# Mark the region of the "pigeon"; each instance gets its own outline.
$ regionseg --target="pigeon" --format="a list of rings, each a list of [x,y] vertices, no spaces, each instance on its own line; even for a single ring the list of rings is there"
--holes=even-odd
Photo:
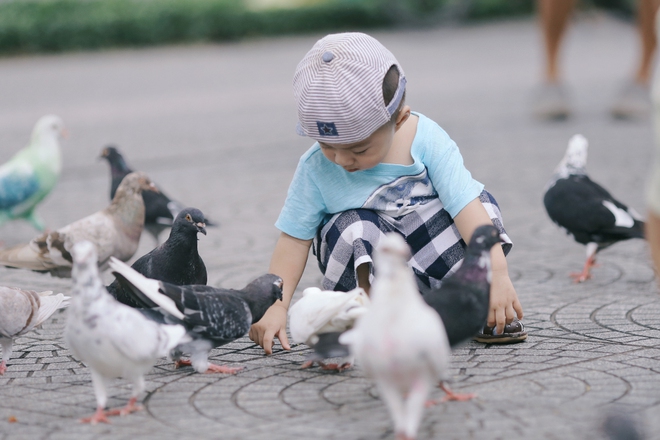
[[[8,267],[28,269],[38,272],[50,272],[53,276],[64,277],[71,277],[72,258],[70,252],[75,243],[84,240],[89,240],[94,244],[102,271],[106,268],[107,261],[112,255],[124,261],[131,258],[137,250],[144,223],[144,204],[141,196],[142,190],[155,188],[146,175],[142,173],[130,173],[122,182],[110,205],[103,210],[86,217],[54,231],[46,232],[27,243],[0,250],[0,264]]]
[[[7,368],[7,362],[11,356],[13,339],[28,332],[48,319],[56,310],[66,307],[70,298],[60,293],[53,295],[52,291],[39,292],[12,287],[0,287],[0,344],[2,348],[2,360],[0,364],[0,375],[3,375]]]
[[[0,166],[0,225],[14,219],[21,218],[25,219],[40,232],[44,230],[44,223],[34,212],[37,205],[49,194],[56,184],[60,175],[62,167],[62,162],[59,141],[66,133],[63,122],[58,116],[48,115],[40,118],[34,127],[29,145],[15,154],[9,161]]]
[[[385,402],[393,419],[397,438],[409,440],[415,438],[424,410],[428,393],[438,382],[447,378],[451,352],[443,324],[438,314],[425,303],[419,291],[413,270],[406,264],[411,251],[401,236],[395,233],[387,233],[374,253],[375,278],[370,290],[371,305],[366,313],[358,319],[353,329],[343,334],[339,341],[348,344],[366,375],[375,381],[381,397]]]
[[[590,179],[585,171],[588,143],[584,136],[577,134],[571,138],[564,157],[555,170],[553,177],[546,187],[543,200],[547,212],[551,220],[563,228],[579,243],[586,245],[586,260],[582,272],[571,275],[575,282],[583,282],[591,277],[591,269],[595,264],[597,253],[617,242],[634,238],[644,238],[644,221],[635,211],[617,200],[604,188]]]
[[[174,220],[182,209],[184,209],[184,205],[171,199],[159,189],[158,192],[152,191],[147,191],[143,192],[146,213],[145,220],[145,229],[153,236],[157,243],[159,243],[159,236],[162,231],[172,226]],[[132,171],[119,151],[115,146],[106,146],[102,151],[100,157],[107,160],[111,169],[111,186],[110,197],[113,198],[120,181],[128,174]],[[205,219],[206,226],[216,226],[216,223]]]
[[[316,360],[323,369],[342,371],[351,366],[351,361],[347,360],[341,364],[324,364],[321,360],[332,357],[350,358],[350,354],[348,346],[339,343],[338,339],[343,332],[352,328],[356,320],[366,312],[370,301],[365,291],[361,288],[357,288],[348,292],[324,291],[315,287],[304,289],[302,298],[289,308],[289,328],[294,341],[308,345],[314,349],[314,354],[305,362],[301,368],[309,368]]]
[[[75,244],[71,250],[73,261],[73,283],[71,304],[67,312],[67,321],[64,333],[64,339],[76,359],[85,363],[90,369],[97,402],[97,410],[93,416],[80,420],[85,423],[109,422],[107,415],[125,415],[140,409],[136,404],[137,398],[144,388],[144,376],[153,366],[158,358],[166,356],[179,344],[189,340],[185,328],[179,325],[160,325],[146,318],[139,311],[115,301],[105,289],[99,276],[95,246],[90,241],[82,241]],[[122,377],[132,382],[132,395],[127,405],[120,410],[104,411],[107,401],[107,386],[110,379]]]
[[[115,276],[122,285],[131,289],[137,295],[145,297],[145,301],[152,301],[158,305],[156,309],[164,318],[164,322],[181,324],[185,326],[193,341],[178,346],[174,357],[178,365],[191,365],[199,373],[210,373],[214,372],[232,374],[243,369],[211,364],[208,360],[209,351],[244,336],[253,324],[260,320],[269,307],[277,300],[282,300],[282,279],[278,276],[271,274],[262,275],[241,290],[227,289],[201,285],[176,286],[165,282],[149,279],[113,257],[110,261],[110,266]],[[180,355],[190,353],[191,361],[180,361]]]
[[[454,348],[470,340],[475,336],[480,333],[487,321],[490,302],[491,262],[490,248],[502,241],[498,231],[493,225],[483,225],[476,228],[466,249],[463,262],[457,271],[443,280],[440,287],[429,291],[423,294],[423,299],[439,314],[444,325],[450,347]]]
[[[177,285],[188,285],[192,284],[203,285],[207,284],[207,272],[206,267],[198,252],[197,239],[198,232],[206,235],[204,216],[200,210],[193,208],[185,208],[177,216],[173,224],[168,240],[134,262],[132,268],[146,277]],[[137,308],[152,308],[157,306],[151,301],[146,302],[140,297],[134,295],[132,290],[123,288],[116,279],[107,288],[110,294],[121,303]]]

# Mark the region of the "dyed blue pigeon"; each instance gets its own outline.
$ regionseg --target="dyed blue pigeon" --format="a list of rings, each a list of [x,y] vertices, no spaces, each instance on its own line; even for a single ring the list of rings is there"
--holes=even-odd
[[[57,116],[51,115],[41,117],[34,127],[29,145],[15,154],[11,159],[0,167],[0,225],[17,218],[24,218],[40,231],[44,230],[44,223],[34,212],[37,205],[48,195],[55,185],[59,177],[62,165],[59,141],[64,132],[64,126],[62,120]]]

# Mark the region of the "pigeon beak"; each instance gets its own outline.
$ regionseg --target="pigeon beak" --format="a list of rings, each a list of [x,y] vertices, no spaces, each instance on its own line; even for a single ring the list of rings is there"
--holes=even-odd
[[[69,132],[66,128],[62,128],[61,133],[60,131],[60,136],[64,139],[68,139],[69,137]]]
[[[148,186],[148,189],[156,193],[160,193],[160,192],[156,186],[153,182],[150,182]]]
[[[206,226],[206,224],[202,222],[199,222],[195,224],[197,228],[197,230],[205,235],[207,235]]]

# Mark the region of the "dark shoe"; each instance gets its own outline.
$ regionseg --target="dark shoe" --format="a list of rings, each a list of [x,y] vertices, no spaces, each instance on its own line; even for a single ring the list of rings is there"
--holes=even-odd
[[[525,331],[523,323],[517,319],[515,319],[509,324],[505,325],[504,332],[501,334],[493,334],[495,327],[485,326],[482,333],[474,337],[474,341],[490,344],[506,344],[522,342],[527,338],[527,332]]]

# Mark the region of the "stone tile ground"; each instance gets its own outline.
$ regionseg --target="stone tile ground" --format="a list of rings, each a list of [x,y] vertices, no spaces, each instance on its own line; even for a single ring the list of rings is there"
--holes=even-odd
[[[459,144],[469,170],[497,197],[515,246],[509,258],[511,275],[523,305],[530,336],[524,344],[498,347],[472,343],[454,352],[452,367],[455,389],[479,393],[476,400],[465,403],[443,403],[426,411],[419,437],[451,439],[600,439],[602,419],[611,411],[632,412],[651,438],[660,438],[660,302],[646,242],[625,242],[602,252],[592,281],[574,286],[566,274],[581,267],[585,251],[549,221],[540,202],[544,186],[572,134],[582,132],[591,142],[588,168],[592,177],[637,210],[644,211],[643,189],[655,145],[650,120],[627,122],[610,120],[606,109],[631,71],[637,53],[636,36],[631,25],[597,15],[578,18],[570,32],[564,58],[575,114],[564,123],[543,123],[530,118],[530,102],[541,68],[540,37],[532,19],[445,29],[378,32],[374,34],[397,55],[409,79],[407,100],[414,108],[439,122]],[[95,158],[105,144],[116,143],[134,167],[145,171],[173,197],[198,208],[222,224],[200,240],[200,250],[209,269],[210,284],[237,288],[265,271],[278,233],[273,226],[297,161],[310,142],[294,134],[296,117],[290,82],[295,65],[320,35],[225,44],[0,58],[0,161],[25,144],[36,118],[50,112],[62,115],[72,136],[63,144],[64,170],[58,186],[38,211],[54,229],[106,206],[109,189],[108,169]],[[71,355],[61,337],[66,313],[59,313],[38,329],[18,339],[8,372],[0,378],[0,440],[29,439],[215,438],[288,439],[294,438],[393,439],[390,420],[376,390],[357,368],[339,374],[298,369],[308,350],[302,345],[267,357],[246,338],[214,351],[213,360],[246,367],[235,376],[199,375],[161,361],[148,376],[143,411],[104,426],[79,425],[77,419],[94,411],[95,403],[88,370]],[[1,284],[69,292],[70,281],[16,270],[0,269]],[[7,245],[29,240],[36,233],[26,224],[16,222],[0,228],[0,239]],[[110,406],[123,405],[131,392],[127,383],[117,379],[110,390]],[[319,273],[311,258],[299,289],[319,284]],[[156,244],[144,235],[139,256]]]

